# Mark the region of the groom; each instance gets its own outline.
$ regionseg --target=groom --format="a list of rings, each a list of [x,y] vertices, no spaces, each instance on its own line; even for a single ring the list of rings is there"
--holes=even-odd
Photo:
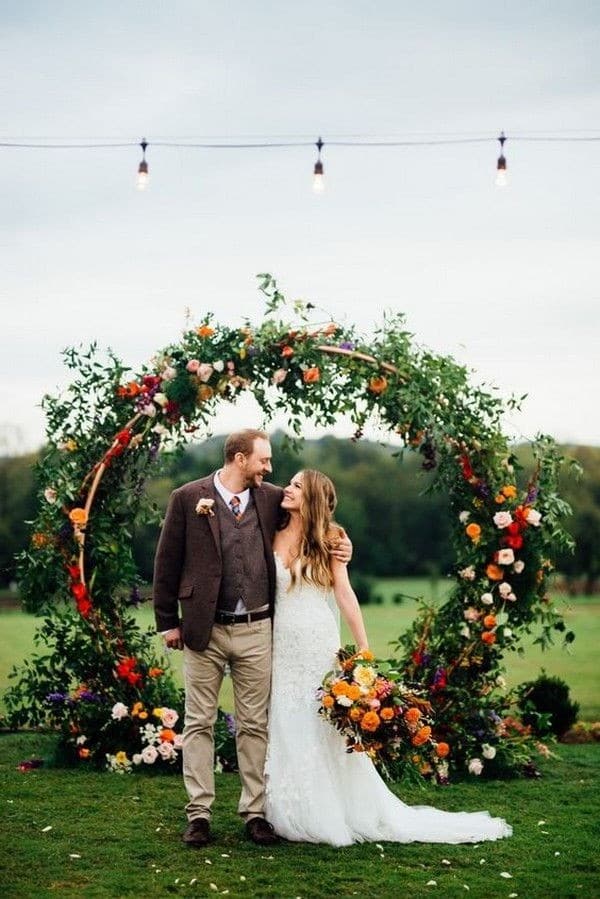
[[[271,447],[266,432],[250,429],[231,434],[225,442],[223,468],[209,476],[184,485],[172,493],[156,553],[153,591],[156,622],[168,648],[184,649],[185,719],[183,738],[183,776],[189,801],[185,807],[189,823],[182,837],[185,845],[203,847],[209,842],[211,809],[214,798],[214,724],[217,716],[218,696],[226,664],[231,668],[237,724],[236,744],[242,789],[238,810],[245,822],[247,836],[260,846],[278,843],[278,837],[264,817],[264,769],[267,741],[267,720],[271,667],[271,622],[275,592],[275,568],[271,545],[280,515],[282,489],[262,481],[271,471]],[[351,556],[351,543],[345,538],[334,554],[346,563]]]

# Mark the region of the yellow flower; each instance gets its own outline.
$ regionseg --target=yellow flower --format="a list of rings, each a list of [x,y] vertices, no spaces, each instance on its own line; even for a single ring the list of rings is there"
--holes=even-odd
[[[163,713],[163,709],[161,708],[154,708],[152,712],[153,717],[161,718]]]
[[[517,494],[517,488],[513,485],[506,485],[502,487],[501,492],[507,499],[515,498]]]
[[[375,670],[371,667],[367,665],[357,665],[354,672],[353,678],[355,682],[362,686],[370,687],[375,681],[377,676]]]
[[[126,751],[120,751],[115,754],[115,762],[119,765],[124,765],[128,764],[129,760]]]

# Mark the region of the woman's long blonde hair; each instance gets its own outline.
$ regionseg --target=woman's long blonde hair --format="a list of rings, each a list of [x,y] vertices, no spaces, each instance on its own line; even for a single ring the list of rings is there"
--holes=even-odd
[[[301,505],[299,510],[302,526],[299,550],[290,567],[291,575],[291,586],[299,579],[328,588],[333,582],[330,560],[330,549],[344,531],[333,522],[333,513],[338,503],[335,488],[331,480],[319,470],[306,469],[300,472],[302,479]]]

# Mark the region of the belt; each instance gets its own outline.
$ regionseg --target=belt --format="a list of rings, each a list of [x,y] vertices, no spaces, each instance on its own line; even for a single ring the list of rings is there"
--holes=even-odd
[[[236,614],[217,610],[215,614],[215,623],[226,625],[233,625],[239,623],[249,623],[266,619],[271,616],[270,610],[265,610],[257,612],[249,612],[242,614]]]

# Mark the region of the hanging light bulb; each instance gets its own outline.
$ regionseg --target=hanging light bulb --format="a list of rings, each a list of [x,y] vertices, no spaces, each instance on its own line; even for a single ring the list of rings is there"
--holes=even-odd
[[[142,150],[143,156],[138,168],[136,185],[138,190],[143,191],[145,190],[148,184],[148,164],[145,157],[146,149],[148,145],[144,138],[140,144]]]
[[[323,164],[321,160],[321,152],[323,145],[323,143],[320,136],[316,144],[318,151],[318,158],[314,165],[313,186],[313,191],[316,193],[322,193],[324,189],[324,171]]]
[[[498,139],[500,144],[500,155],[497,161],[497,168],[495,181],[496,187],[505,187],[508,183],[507,166],[506,159],[503,152],[504,143],[506,138],[503,131]]]

